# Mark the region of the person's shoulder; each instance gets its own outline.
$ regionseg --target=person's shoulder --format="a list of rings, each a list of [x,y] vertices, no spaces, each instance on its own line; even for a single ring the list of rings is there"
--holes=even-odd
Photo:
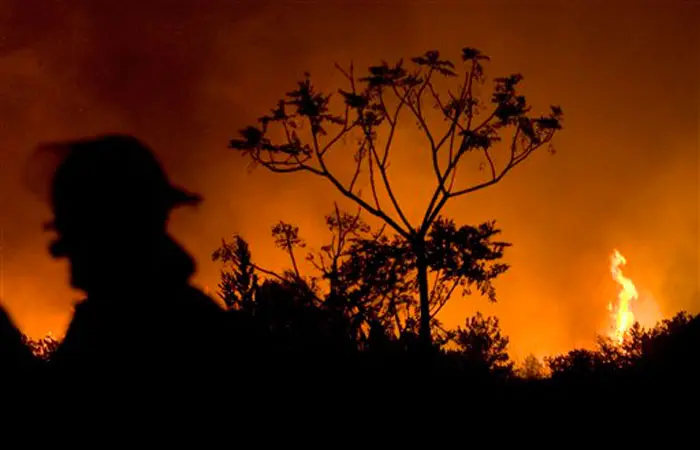
[[[179,296],[179,306],[185,313],[203,315],[213,317],[223,317],[226,312],[218,302],[208,295],[195,287],[189,286],[183,290]]]
[[[74,303],[73,308],[73,313],[72,318],[69,324],[68,330],[74,329],[84,322],[92,321],[97,314],[99,304],[89,301],[86,297]]]
[[[87,298],[82,298],[84,299],[79,300],[73,304],[73,314],[75,315],[79,314],[83,314],[90,311],[92,308],[92,303],[94,302],[89,302]]]

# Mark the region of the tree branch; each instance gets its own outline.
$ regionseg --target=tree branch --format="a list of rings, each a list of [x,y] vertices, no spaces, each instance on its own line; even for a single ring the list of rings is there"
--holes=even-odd
[[[449,300],[459,284],[459,278],[453,282],[452,286],[447,293],[438,306],[431,314],[431,319],[433,319],[441,310]]]
[[[450,194],[450,197],[456,197],[476,191],[492,185],[498,182],[511,170],[528,158],[536,149],[549,142],[553,136],[553,132],[542,141],[536,144],[531,143],[521,154],[517,155],[516,152],[517,140],[520,129],[519,127],[514,136],[511,146],[511,158],[509,162],[506,166],[497,176],[486,182],[481,183],[471,187],[460,190]]]
[[[438,286],[441,282],[440,276],[442,272],[442,269],[439,269],[436,273],[435,283],[434,283],[430,293],[430,298],[432,302],[432,298],[433,299]]]
[[[250,265],[254,270],[264,274],[278,279],[281,281],[286,281],[288,280],[281,275],[271,270],[266,269],[251,262]]]
[[[375,159],[377,166],[377,168],[382,178],[385,188],[394,208],[397,212],[400,218],[409,231],[411,231],[412,227],[399,204],[394,193],[388,178],[387,167],[380,159],[378,152],[375,145],[370,138],[369,143],[371,152]],[[388,149],[394,132],[395,126],[392,126],[390,135],[385,152],[385,157],[388,153]]]
[[[488,125],[495,116],[496,112],[495,109],[482,123],[469,133],[464,134],[455,158],[451,161],[443,175],[438,179],[439,184],[434,193],[424,216],[424,219],[419,233],[425,234],[430,226],[446,203],[453,195],[444,189],[444,183],[447,178],[456,168],[462,156],[466,153],[470,135],[475,134],[484,127]],[[442,196],[436,206],[440,193]]]
[[[307,171],[312,173],[318,175],[324,176],[323,172],[311,166],[301,163],[289,163],[275,162],[265,161],[261,159],[256,159],[258,163],[262,164],[266,168],[271,171],[277,173],[290,173],[303,171]],[[279,167],[279,165],[283,165],[286,167]]]
[[[378,197],[376,186],[374,170],[374,163],[371,154],[368,160],[369,168],[369,172],[370,184],[372,193],[375,203],[377,209],[379,210],[381,209]]]
[[[390,217],[378,208],[374,208],[357,195],[345,188],[342,183],[339,182],[337,178],[330,173],[320,152],[317,133],[312,133],[312,137],[315,153],[321,167],[320,175],[325,177],[346,197],[354,201],[371,214],[385,221],[390,226],[400,235],[407,238],[409,236],[409,232],[405,230]]]
[[[362,155],[360,154],[357,159],[356,164],[355,172],[354,173],[350,183],[348,189],[349,192],[353,192],[356,183],[358,179],[361,172],[362,161],[363,159]]]
[[[489,150],[488,148],[484,148],[484,152],[489,164],[492,178],[496,178],[496,171],[494,163],[490,155]]]
[[[471,97],[473,83],[474,65],[472,63],[472,67],[465,77],[464,83],[458,99],[452,99],[456,102],[454,116],[450,116],[446,111],[447,108],[443,105],[437,93],[431,83],[430,88],[431,94],[438,104],[439,107],[445,117],[451,122],[450,127],[443,137],[442,137],[436,146],[440,149],[449,136],[454,136],[457,129],[463,132],[468,130],[471,124],[470,122],[466,128],[459,123],[459,120],[464,112],[464,107],[463,103]]]
[[[386,142],[381,164],[384,168],[388,159],[388,156],[395,132],[399,114],[405,103],[405,99],[400,99],[399,104],[396,109],[392,118],[388,113],[386,106],[384,102],[383,95],[380,94],[380,103],[385,112],[385,116],[390,125],[389,135]]]
[[[289,237],[287,237],[287,247],[288,251],[293,267],[297,280],[301,280],[301,276],[297,263],[294,253],[293,247],[293,243]]]

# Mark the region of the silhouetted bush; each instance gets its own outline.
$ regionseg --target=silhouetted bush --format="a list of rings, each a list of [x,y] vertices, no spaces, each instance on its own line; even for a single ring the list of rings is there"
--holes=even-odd
[[[683,310],[670,319],[666,319],[651,329],[644,329],[637,323],[630,329],[623,342],[617,344],[606,338],[600,338],[595,349],[576,349],[564,354],[546,359],[552,374],[552,380],[571,382],[590,382],[601,383],[605,382],[650,380],[654,379],[658,381],[671,377],[678,383],[683,383],[692,378],[700,375],[698,368],[700,353],[700,315],[691,315]]]

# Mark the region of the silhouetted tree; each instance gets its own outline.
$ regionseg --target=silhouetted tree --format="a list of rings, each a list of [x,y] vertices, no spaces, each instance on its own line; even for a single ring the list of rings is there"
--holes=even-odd
[[[229,242],[223,241],[221,247],[213,255],[215,260],[221,260],[226,264],[220,288],[224,301],[232,306],[249,297],[257,278],[270,279],[306,287],[310,298],[314,298],[317,304],[342,315],[350,321],[359,346],[378,345],[379,336],[408,344],[419,331],[417,327],[420,309],[416,296],[418,290],[416,257],[406,241],[394,235],[390,238],[384,233],[385,227],[376,232],[360,218],[360,210],[356,214],[342,213],[336,204],[335,212],[325,217],[331,236],[330,243],[322,246],[319,251],[309,251],[305,257],[313,269],[310,275],[304,274],[297,261],[299,257],[297,253],[307,247],[297,227],[281,222],[274,226],[272,232],[277,247],[288,253],[291,268],[281,273],[276,273],[253,264],[247,243],[238,235]],[[428,263],[434,274],[430,295],[431,326],[436,334],[436,344],[438,348],[451,339],[435,317],[454,293],[468,295],[473,288],[495,301],[495,292],[491,280],[507,269],[507,265],[498,262],[507,244],[492,239],[499,232],[491,222],[477,227],[462,226],[458,228],[453,221],[439,218],[431,229],[426,241]]]
[[[646,334],[641,352],[639,369],[646,374],[673,378],[678,382],[682,380],[686,381],[696,379],[700,371],[700,315],[692,315],[682,310],[672,318],[664,320]]]
[[[261,117],[258,125],[249,126],[240,131],[240,137],[231,140],[230,147],[273,172],[286,173],[305,171],[327,179],[343,195],[386,224],[413,254],[419,297],[421,341],[428,346],[432,345],[429,277],[430,259],[429,237],[447,201],[498,183],[504,176],[552,139],[561,126],[562,110],[554,105],[546,116],[533,116],[525,97],[518,92],[518,86],[523,77],[519,74],[496,78],[494,90],[487,102],[479,98],[479,86],[485,84],[484,63],[490,59],[475,48],[464,48],[461,53],[462,67],[442,57],[436,50],[411,59],[410,68],[401,60],[392,65],[385,62],[370,68],[366,77],[356,78],[352,64],[347,70],[335,65],[348,81],[348,88],[338,90],[343,101],[335,113],[331,107],[331,95],[317,90],[309,75],[281,100],[269,115]],[[436,186],[421,220],[411,222],[404,212],[389,179],[390,154],[402,111],[407,113],[427,140],[415,145],[426,151],[436,179]],[[480,154],[483,159],[482,166],[489,173],[484,179],[470,186],[456,187],[455,180],[460,163],[467,154]],[[329,156],[349,138],[357,144],[353,153],[355,168],[349,180],[344,181],[329,166]],[[507,138],[505,161],[500,163],[494,152],[496,143]],[[361,195],[361,175],[368,177],[371,193],[370,200]],[[445,79],[459,80],[455,90],[442,90]],[[427,112],[433,108],[441,120],[429,120]]]
[[[229,243],[224,242],[220,248],[216,250],[213,256],[214,260],[223,260],[224,262],[229,263],[226,270],[221,271],[221,280],[219,284],[220,294],[222,299],[229,308],[238,309],[249,307],[253,301],[253,296],[258,283],[258,279],[251,261],[251,256],[247,242],[235,235],[233,241]]]
[[[456,331],[454,340],[458,347],[458,351],[465,359],[470,369],[489,373],[499,376],[506,376],[512,374],[513,364],[508,353],[509,338],[502,334],[498,318],[491,316],[485,317],[478,311],[474,316],[466,319],[464,328],[459,327]]]

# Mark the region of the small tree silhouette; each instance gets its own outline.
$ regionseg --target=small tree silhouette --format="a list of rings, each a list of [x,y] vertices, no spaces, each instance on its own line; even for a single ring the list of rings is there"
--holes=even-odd
[[[420,337],[426,348],[431,346],[429,267],[427,239],[443,208],[448,201],[498,183],[505,175],[532,155],[536,150],[549,143],[561,126],[562,110],[554,105],[546,116],[532,116],[526,99],[517,89],[523,77],[519,74],[496,78],[490,107],[478,97],[478,86],[485,84],[484,63],[490,59],[475,48],[463,48],[461,54],[464,73],[459,77],[457,65],[433,50],[412,59],[410,68],[401,60],[392,65],[385,62],[369,68],[368,75],[358,79],[351,64],[347,70],[335,65],[347,80],[348,88],[338,90],[343,101],[338,113],[331,111],[331,95],[317,91],[309,75],[281,100],[270,114],[259,118],[259,125],[249,126],[240,131],[240,137],[231,140],[230,147],[273,172],[286,173],[305,171],[327,179],[340,193],[389,226],[408,246],[415,256],[420,312]],[[404,212],[389,177],[390,154],[402,111],[414,118],[417,129],[426,137],[426,144],[416,144],[421,148],[425,147],[436,178],[436,186],[420,220],[411,222]],[[348,137],[356,139],[353,176],[344,182],[330,169],[328,160],[332,150],[342,146]],[[457,187],[454,179],[464,155],[481,153],[488,177],[474,185]],[[506,138],[506,163],[499,165],[493,153],[495,144]],[[367,174],[371,192],[371,200],[362,196],[359,181],[361,174]],[[440,78],[460,80],[454,90],[441,91]],[[438,123],[428,123],[427,111],[433,107],[441,118]],[[381,194],[388,198],[383,205],[380,201]]]
[[[213,253],[213,260],[220,260],[227,264],[227,269],[221,271],[221,280],[219,284],[220,296],[226,305],[232,309],[244,309],[251,306],[253,301],[253,297],[258,284],[258,278],[255,272],[256,267],[252,264],[251,255],[247,242],[238,236],[234,236],[232,242],[222,242],[222,246]]]
[[[473,317],[466,319],[464,328],[458,327],[454,338],[460,352],[464,357],[470,367],[479,370],[487,371],[496,375],[503,376],[512,374],[513,364],[508,353],[509,338],[502,334],[498,318],[491,316],[485,317],[479,311]]]

